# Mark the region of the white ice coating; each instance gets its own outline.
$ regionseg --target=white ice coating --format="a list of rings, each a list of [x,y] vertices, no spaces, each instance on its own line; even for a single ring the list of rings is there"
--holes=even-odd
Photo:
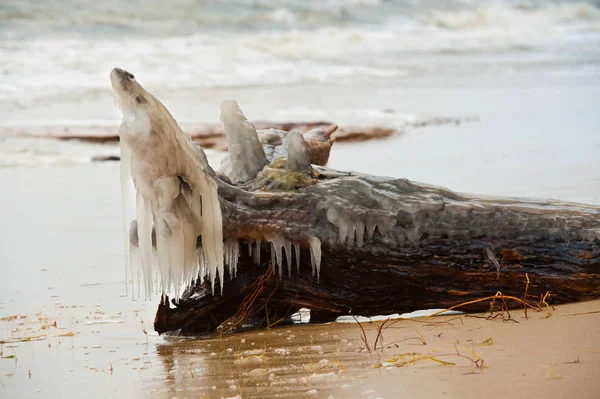
[[[236,276],[237,272],[237,266],[239,255],[239,241],[236,239],[228,239],[225,243],[225,262],[228,266],[229,274],[232,279]]]
[[[131,293],[140,295],[142,290],[148,300],[154,291],[179,298],[183,288],[192,284],[196,280],[208,275],[214,294],[215,278],[219,278],[222,293],[224,282],[224,265],[227,264],[231,278],[235,277],[240,253],[239,240],[231,238],[224,242],[221,210],[214,173],[210,167],[203,151],[184,134],[162,103],[142,88],[128,72],[115,68],[110,74],[116,102],[124,115],[119,131],[121,146],[121,180],[123,215],[123,231],[125,236],[126,278],[132,285]],[[247,121],[235,101],[227,100],[222,105],[222,117],[230,149],[230,177],[235,183],[253,178],[268,162],[253,125]],[[279,233],[272,233],[264,236],[272,245],[273,267],[277,266],[279,274],[283,278],[283,258],[285,254],[288,273],[291,277],[293,246],[298,271],[300,266],[300,245]],[[309,241],[313,274],[320,278],[321,244],[319,238],[311,237]],[[261,239],[257,238],[253,252],[251,244],[248,251],[259,265]],[[128,208],[131,198],[135,198],[135,218],[130,217]],[[306,159],[300,153],[300,163],[304,166]],[[136,195],[130,195],[131,181]],[[197,245],[198,236],[202,237],[202,246]],[[300,149],[305,150],[301,136]]]
[[[359,247],[363,247],[365,231],[366,230],[368,240],[372,238],[378,225],[381,232],[392,228],[394,224],[387,226],[392,221],[378,220],[372,217],[365,217],[364,219],[355,215],[352,217],[339,206],[333,205],[327,210],[327,219],[338,228],[338,242],[342,244],[347,244],[351,246],[355,243]]]
[[[281,278],[283,275],[283,254],[284,252],[286,257],[288,268],[288,272],[291,276],[291,259],[292,255],[291,250],[291,243],[284,235],[276,233],[270,233],[264,235],[266,240],[271,243],[271,251],[273,267],[278,266],[278,271]]]
[[[130,226],[128,213],[129,201],[129,194],[131,178],[131,156],[127,144],[122,143],[120,147],[120,178],[122,198],[121,197],[122,215],[122,224],[124,240],[124,249],[125,263],[126,294],[129,294],[128,289],[128,282],[132,281],[132,272],[127,265],[130,265],[130,243],[129,245]],[[133,290],[133,284],[132,287],[132,295],[134,295]]]
[[[313,273],[313,278],[316,272],[317,281],[319,280],[320,276],[321,252],[321,241],[316,237],[309,237],[308,242],[309,242],[311,257],[311,262]]]
[[[444,202],[438,194],[432,193],[427,202],[423,202],[423,197],[413,199],[409,196],[400,197],[383,193],[370,183],[364,181],[347,179],[344,181],[350,185],[337,196],[330,196],[331,190],[340,189],[336,186],[330,187],[326,181],[315,187],[326,200],[318,204],[318,209],[326,209],[326,215],[329,222],[336,226],[338,234],[337,240],[339,244],[353,246],[362,247],[367,240],[371,240],[377,230],[381,236],[401,242],[416,242],[421,235],[421,225],[417,223],[406,223],[409,227],[396,228],[398,214],[409,220],[414,220],[414,215],[421,210],[438,210],[444,206]],[[399,184],[410,184],[400,182]]]
[[[299,273],[300,267],[300,246],[298,242],[289,239],[282,234],[278,233],[268,233],[263,236],[271,245],[271,260],[273,267],[277,266],[277,270],[280,276],[283,277],[283,256],[285,254],[288,276],[291,276],[293,259],[292,248],[295,255],[296,268]],[[309,237],[308,242],[310,247],[312,271],[313,276],[319,280],[321,259],[321,241],[315,237]],[[260,252],[260,240],[258,240],[255,252],[255,262],[260,264],[260,256],[256,254]]]
[[[224,268],[224,252],[221,211],[216,184],[204,152],[183,133],[167,109],[153,96],[142,88],[128,72],[115,68],[111,73],[111,80],[117,104],[124,116],[119,131],[122,158],[121,177],[124,234],[129,227],[128,209],[130,177],[133,181],[136,192],[136,243],[126,244],[125,252],[129,269],[126,275],[139,284],[140,275],[143,280],[144,296],[148,300],[152,294],[154,282],[159,282],[161,292],[178,298],[182,288],[190,284],[206,270],[210,278],[213,289],[217,275],[223,288]],[[203,246],[199,257],[197,253],[196,244],[198,235],[202,236]]]
[[[288,157],[287,165],[289,169],[297,171],[305,171],[309,169],[311,165],[311,160],[302,134],[296,131],[292,131],[286,138]]]
[[[259,141],[254,125],[247,120],[240,109],[236,101],[232,100],[224,100],[221,105],[221,118],[224,128],[228,144],[228,156],[224,158],[221,164],[221,171],[227,175],[233,183],[243,183],[255,177],[268,163],[263,147]]]
[[[127,281],[131,282],[131,289],[130,294],[135,298],[139,298],[141,295],[141,284],[139,283],[144,282],[141,259],[141,254],[138,245],[138,239],[137,235],[138,229],[137,220],[132,220],[129,230],[126,236],[129,235],[129,245],[125,239],[126,253],[127,257],[125,265],[129,264],[129,268],[125,267],[126,271]]]
[[[296,257],[297,272],[301,271],[300,270],[300,247],[298,243],[294,243],[294,250]]]

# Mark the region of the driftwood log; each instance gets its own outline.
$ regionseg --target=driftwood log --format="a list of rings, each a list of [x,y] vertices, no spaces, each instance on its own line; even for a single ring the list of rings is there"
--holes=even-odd
[[[238,240],[240,245],[236,277],[227,274],[222,292],[217,283],[214,296],[208,279],[198,281],[177,300],[160,302],[155,321],[155,331],[195,335],[213,332],[218,328],[229,330],[250,322],[269,326],[303,308],[311,309],[311,322],[329,321],[340,315],[377,315],[431,308],[444,308],[501,292],[523,298],[527,274],[529,278],[528,298],[537,298],[549,291],[551,304],[600,298],[600,207],[557,201],[483,197],[456,193],[446,189],[395,178],[386,178],[333,170],[315,166],[308,173],[286,170],[285,154],[285,132],[278,131],[282,139],[270,143],[258,132],[270,164],[252,180],[236,185],[229,184],[226,175],[217,180],[224,225],[224,238]],[[306,137],[306,145],[313,164],[326,164],[331,144],[327,133]],[[299,266],[289,249],[280,255],[284,273],[279,272],[273,246],[263,238],[274,234],[286,238],[286,245],[300,245]],[[318,237],[321,245],[320,273],[315,268],[309,244],[311,237]],[[477,303],[465,310],[485,311],[490,303]],[[260,247],[260,259],[258,263],[256,249]]]
[[[129,185],[132,178],[136,191],[136,220],[123,213],[124,235],[130,237],[124,248],[133,281],[143,279],[144,295],[149,299],[154,283],[160,283],[160,291],[183,297],[173,299],[173,307],[164,296],[155,317],[155,331],[199,334],[236,329],[246,324],[273,325],[303,307],[311,310],[311,321],[326,321],[345,314],[366,316],[448,306],[493,295],[497,292],[528,300],[551,292],[554,303],[600,298],[600,207],[556,201],[477,197],[397,178],[385,178],[325,169],[337,125],[315,127],[306,132],[265,129],[259,131],[246,119],[235,100],[222,101],[221,118],[228,149],[217,173],[209,164],[203,149],[186,136],[163,104],[137,82],[134,75],[117,67],[109,73],[116,103],[124,117],[118,133],[121,140],[121,183],[124,211],[128,206]],[[471,310],[483,310],[488,304],[477,301]],[[180,295],[182,284],[190,286]]]
[[[14,130],[6,129],[0,130],[0,134],[11,135],[21,135],[38,138],[49,138],[66,141],[74,140],[83,142],[103,144],[108,143],[118,143],[119,135],[114,133],[114,128],[97,126],[98,127],[76,129],[64,127],[49,129],[38,129],[39,131],[32,134]],[[392,136],[397,133],[397,129],[389,126],[366,126],[348,125],[340,126],[331,135],[331,140],[341,142],[353,142],[383,139]],[[222,125],[213,124],[203,124],[187,128],[186,130],[191,138],[203,148],[208,148],[223,151],[227,151],[227,143]],[[331,127],[333,123],[325,121],[303,121],[283,123],[264,121],[254,123],[257,129],[274,129],[288,131],[296,130],[302,133],[321,127]],[[418,121],[406,126],[421,127],[431,125],[450,124],[460,124],[463,119],[446,119],[438,118],[432,120]]]

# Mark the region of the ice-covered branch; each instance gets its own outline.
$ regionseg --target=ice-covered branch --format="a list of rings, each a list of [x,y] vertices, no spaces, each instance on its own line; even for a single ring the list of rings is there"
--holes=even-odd
[[[288,160],[287,165],[289,169],[302,172],[310,170],[311,160],[306,147],[304,137],[299,132],[293,131],[287,136],[287,146]]]
[[[312,308],[321,319],[350,312],[371,315],[450,305],[457,298],[465,300],[494,294],[498,290],[514,296],[521,296],[526,272],[532,281],[528,294],[539,295],[551,291],[556,302],[600,298],[600,207],[557,201],[483,197],[456,193],[449,190],[397,178],[386,178],[332,170],[317,166],[326,163],[331,146],[329,138],[335,126],[302,134],[274,129],[256,132],[233,100],[225,102],[221,110],[231,152],[220,177],[209,166],[204,152],[185,135],[165,107],[123,70],[115,69],[110,76],[123,119],[119,132],[122,148],[122,185],[124,209],[132,197],[136,199],[135,220],[123,217],[124,232],[128,232],[132,281],[144,281],[143,292],[148,298],[156,281],[157,291],[174,296],[177,307],[161,304],[155,327],[159,332],[180,329],[189,334],[211,331],[234,314],[247,294],[263,304],[258,308],[281,316],[302,307]],[[247,292],[259,280],[269,289],[258,294]],[[129,196],[131,176],[136,193]]]
[[[245,117],[241,111],[236,101],[232,100],[224,100],[221,105],[221,119],[223,123],[228,144],[228,148],[227,162],[231,165],[222,170],[234,184],[243,183],[255,177],[257,174],[268,162],[261,144],[259,141],[255,127]]]
[[[125,233],[129,228],[130,222],[127,212],[131,178],[136,192],[135,221],[127,250],[132,282],[138,282],[138,292],[142,291],[139,285],[143,280],[143,293],[147,299],[152,294],[154,282],[160,283],[160,292],[179,296],[181,288],[190,284],[207,272],[213,285],[218,275],[222,288],[224,273],[224,254],[221,211],[214,172],[209,166],[204,152],[184,134],[163,104],[141,86],[130,72],[115,68],[110,76],[117,103],[123,114],[123,120],[119,130],[122,158],[121,181],[124,213],[123,224]],[[197,249],[196,242],[200,235],[203,245]]]

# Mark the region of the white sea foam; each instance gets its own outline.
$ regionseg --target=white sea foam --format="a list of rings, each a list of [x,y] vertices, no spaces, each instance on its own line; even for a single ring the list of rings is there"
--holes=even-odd
[[[2,64],[0,79],[0,109],[7,114],[4,122],[18,117],[21,110],[37,108],[51,101],[69,106],[83,102],[102,105],[109,102],[110,90],[105,81],[106,71],[118,64],[136,72],[153,91],[174,93],[184,90],[201,90],[206,88],[287,85],[304,82],[352,82],[357,79],[387,81],[410,79],[429,73],[479,73],[501,62],[505,70],[523,69],[534,60],[542,60],[545,69],[555,74],[558,67],[573,73],[573,66],[585,64],[597,72],[600,49],[600,10],[586,2],[535,3],[529,9],[509,0],[491,3],[480,1],[445,4],[443,9],[421,4],[369,1],[308,1],[300,5],[282,0],[270,3],[236,0],[210,7],[187,4],[167,7],[152,0],[152,7],[122,7],[113,1],[93,3],[83,0],[75,1],[90,7],[50,6],[42,3],[10,1],[0,8],[0,57]],[[544,69],[536,68],[536,73],[544,73]]]

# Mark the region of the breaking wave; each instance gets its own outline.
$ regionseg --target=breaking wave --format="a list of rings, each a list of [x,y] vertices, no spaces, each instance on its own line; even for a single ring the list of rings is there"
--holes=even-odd
[[[217,87],[284,85],[306,82],[351,82],[355,80],[388,80],[410,78],[431,71],[478,71],[499,63],[512,63],[517,66],[541,59],[548,66],[568,68],[572,65],[587,64],[596,70],[600,54],[600,10],[595,2],[501,1],[452,1],[446,2],[422,1],[333,0],[304,2],[253,0],[208,1],[199,6],[188,0],[181,0],[175,5],[157,0],[131,0],[125,8],[120,1],[76,0],[61,2],[7,0],[0,5],[0,104],[13,109],[35,106],[36,101],[75,95],[104,99],[110,94],[106,72],[118,65],[137,72],[145,85],[157,91]]]

